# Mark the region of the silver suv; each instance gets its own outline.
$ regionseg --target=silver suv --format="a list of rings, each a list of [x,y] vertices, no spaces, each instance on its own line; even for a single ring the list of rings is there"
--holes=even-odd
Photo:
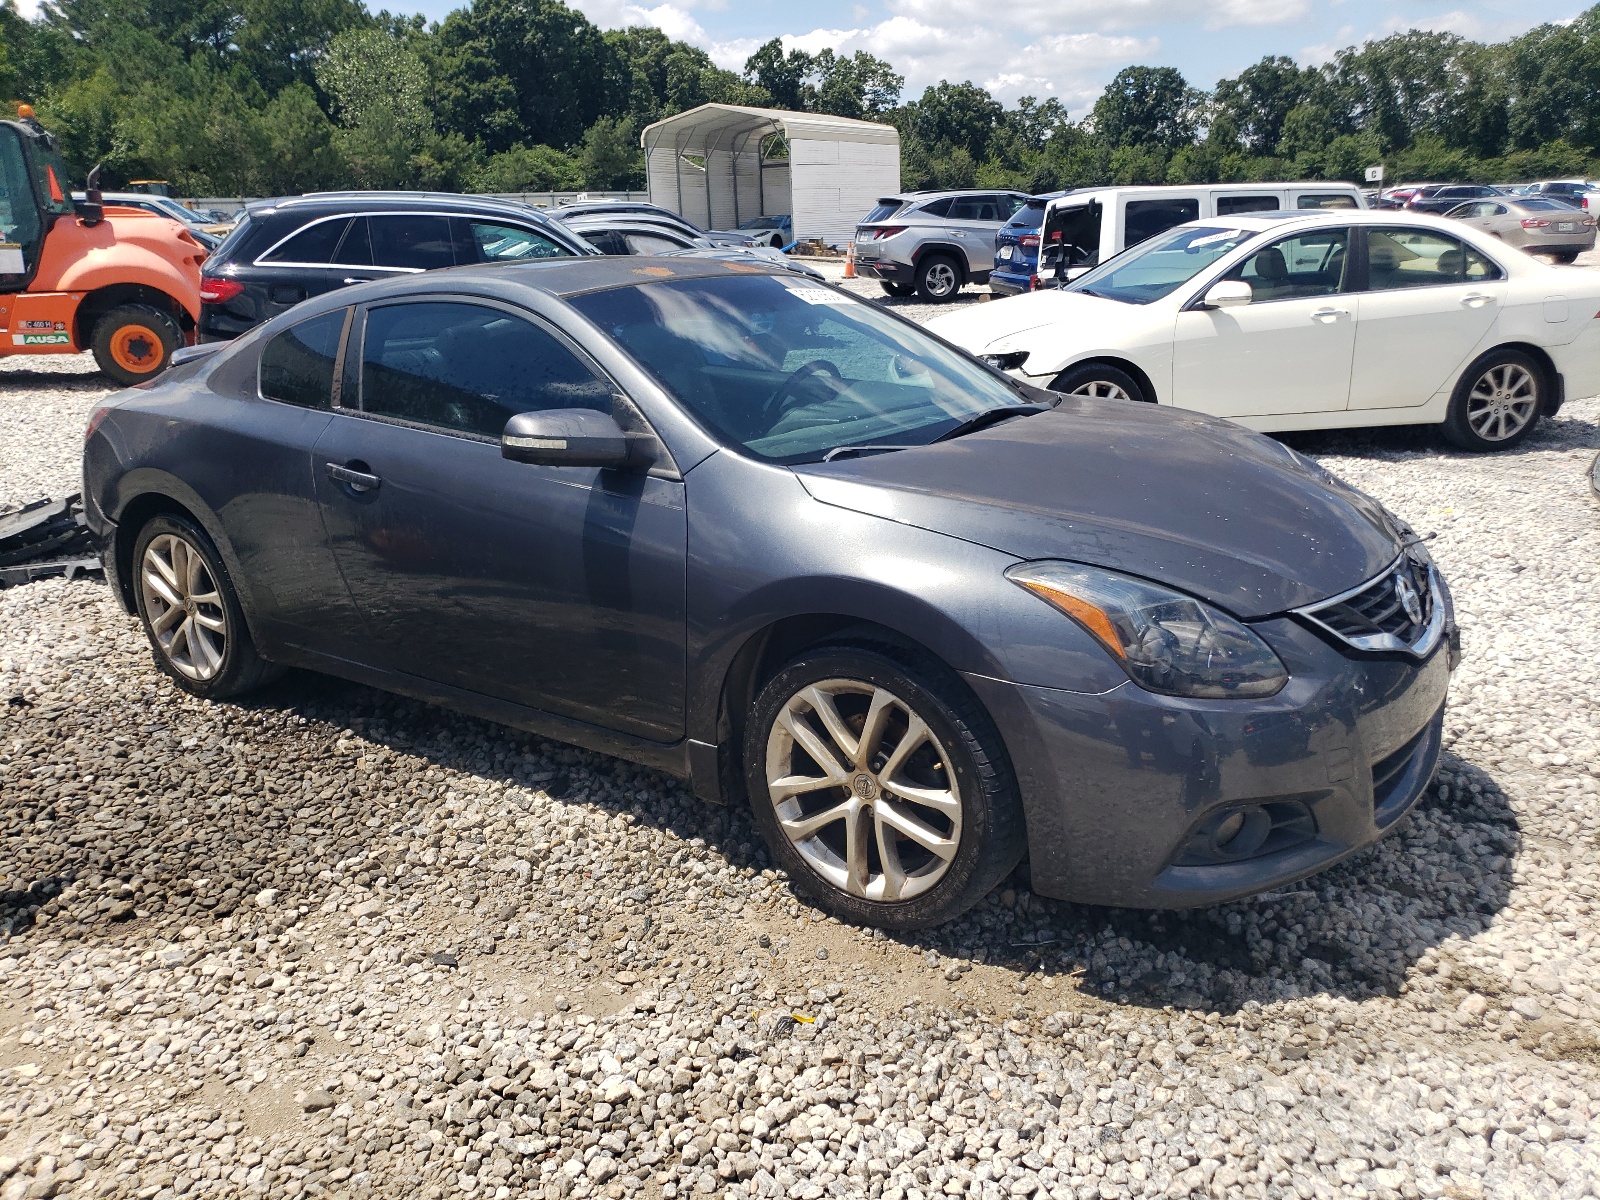
[[[924,301],[939,302],[952,298],[966,283],[986,284],[992,269],[996,234],[1029,196],[1019,192],[973,191],[926,191],[883,197],[857,228],[853,246],[858,274],[879,280],[889,295],[906,296],[915,291]]]

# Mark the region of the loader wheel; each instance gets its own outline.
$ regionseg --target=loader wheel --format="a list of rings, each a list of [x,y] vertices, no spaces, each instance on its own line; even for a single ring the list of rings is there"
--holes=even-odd
[[[94,356],[102,372],[123,386],[133,386],[153,378],[169,363],[172,354],[183,342],[182,333],[176,321],[167,313],[149,305],[129,304],[114,308],[99,318],[94,327],[91,343]]]

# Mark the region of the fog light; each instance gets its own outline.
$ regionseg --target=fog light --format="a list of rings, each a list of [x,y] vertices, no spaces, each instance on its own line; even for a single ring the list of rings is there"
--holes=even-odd
[[[1298,801],[1275,801],[1266,803],[1231,805],[1214,811],[1201,820],[1186,839],[1175,860],[1175,865],[1184,866],[1212,865],[1237,862],[1281,851],[1312,838],[1316,832],[1315,822],[1308,808]]]

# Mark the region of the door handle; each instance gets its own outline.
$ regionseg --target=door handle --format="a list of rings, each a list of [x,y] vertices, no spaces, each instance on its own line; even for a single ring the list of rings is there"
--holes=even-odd
[[[1327,324],[1349,315],[1349,310],[1330,308],[1322,308],[1314,311],[1310,314],[1311,319]]]
[[[1460,302],[1464,306],[1472,308],[1479,308],[1493,302],[1494,298],[1492,295],[1480,293],[1472,293],[1462,297]]]
[[[369,277],[346,277],[341,281],[343,285],[349,285],[371,281]]]
[[[381,479],[374,474],[330,462],[325,464],[326,473],[332,480],[345,484],[354,492],[361,493],[377,489],[381,484]]]

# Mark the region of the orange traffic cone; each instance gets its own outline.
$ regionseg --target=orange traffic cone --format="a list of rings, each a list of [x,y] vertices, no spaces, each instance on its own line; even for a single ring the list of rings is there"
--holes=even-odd
[[[856,278],[855,264],[853,242],[848,245],[844,274],[844,279],[852,279]]]

